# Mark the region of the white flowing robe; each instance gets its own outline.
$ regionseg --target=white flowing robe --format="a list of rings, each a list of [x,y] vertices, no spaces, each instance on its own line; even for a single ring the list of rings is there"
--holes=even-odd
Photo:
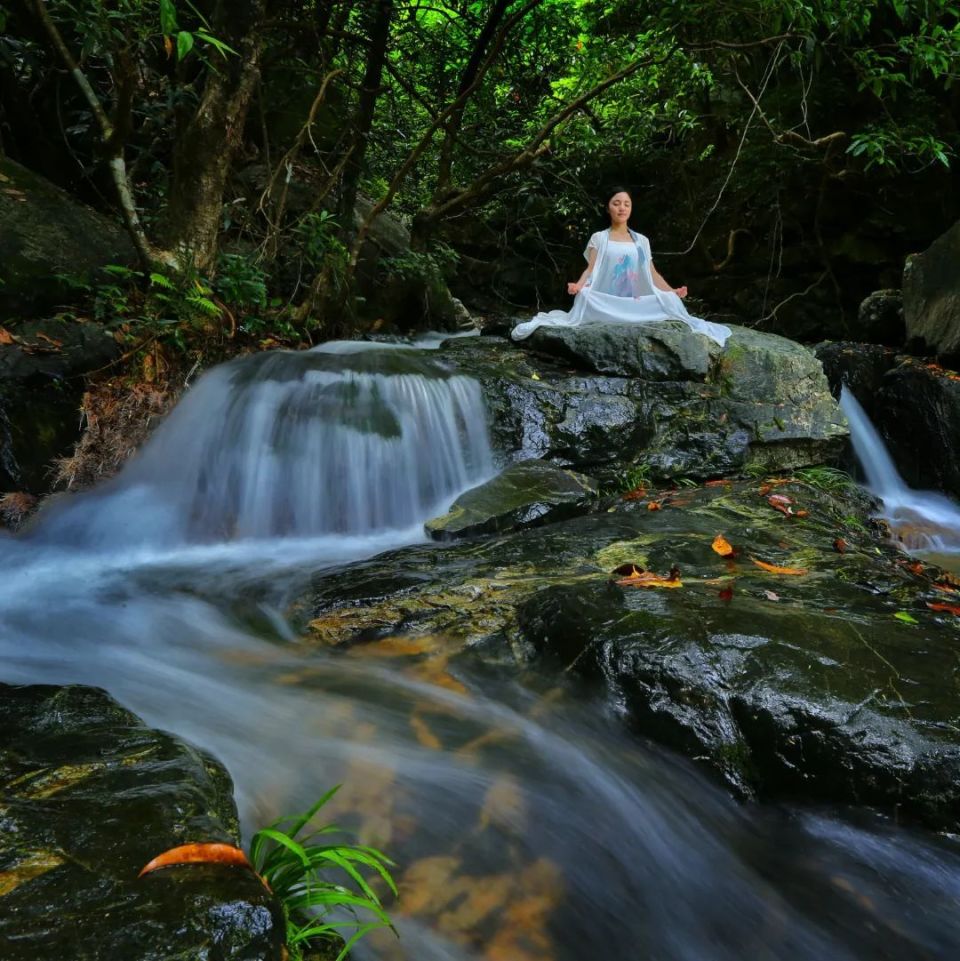
[[[730,333],[729,327],[700,319],[689,314],[679,296],[675,292],[659,290],[653,282],[650,241],[643,235],[629,231],[634,243],[611,241],[609,229],[591,235],[584,255],[588,260],[591,248],[597,248],[597,257],[587,285],[577,294],[570,312],[559,310],[540,313],[530,320],[516,325],[511,335],[514,340],[523,340],[541,326],[557,326],[574,327],[591,323],[652,323],[674,320],[682,321],[693,330],[704,334],[722,346]],[[628,271],[632,296],[623,295],[624,275],[623,266],[632,267],[631,248],[635,248],[636,269]]]

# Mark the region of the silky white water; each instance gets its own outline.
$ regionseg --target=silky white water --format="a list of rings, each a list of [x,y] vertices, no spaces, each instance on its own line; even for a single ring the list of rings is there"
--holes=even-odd
[[[387,849],[409,882],[405,902],[395,908],[402,940],[371,942],[357,956],[416,961],[655,958],[659,961],[799,961],[950,958],[960,940],[960,854],[949,841],[873,822],[736,804],[688,764],[631,738],[603,705],[537,677],[517,678],[517,669],[461,663],[445,683],[391,661],[303,648],[285,614],[316,572],[332,568],[390,573],[390,549],[423,540],[422,521],[494,470],[478,386],[467,378],[450,376],[428,353],[339,346],[333,350],[245,359],[213,371],[196,385],[139,456],[114,482],[54,507],[26,537],[0,539],[0,680],[16,683],[78,682],[102,686],[146,720],[208,749],[231,770],[246,830],[286,812],[302,809],[333,784],[343,782],[335,815]],[[444,639],[438,638],[436,662],[443,663]]]
[[[897,470],[880,435],[849,388],[843,387],[840,402],[850,426],[852,445],[866,477],[868,489],[883,501],[883,516],[900,536],[908,549],[939,554],[960,556],[960,505],[938,492],[914,490],[908,487]]]

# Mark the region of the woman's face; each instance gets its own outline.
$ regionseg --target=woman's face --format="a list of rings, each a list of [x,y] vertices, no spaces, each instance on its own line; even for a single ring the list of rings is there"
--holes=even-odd
[[[612,196],[609,201],[607,207],[612,227],[613,226],[625,225],[630,217],[632,206],[632,202],[628,193],[621,191]]]

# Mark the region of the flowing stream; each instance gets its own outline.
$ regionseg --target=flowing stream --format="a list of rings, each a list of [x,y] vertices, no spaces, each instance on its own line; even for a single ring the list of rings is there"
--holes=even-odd
[[[10,682],[79,682],[102,686],[142,717],[212,751],[232,772],[246,829],[309,804],[332,784],[343,782],[334,813],[396,859],[405,897],[395,910],[401,939],[377,938],[357,956],[415,961],[630,959],[730,961],[954,958],[960,941],[960,850],[954,840],[902,829],[862,814],[739,805],[685,762],[628,736],[611,710],[570,688],[502,669],[460,662],[448,672],[443,638],[430,639],[434,673],[363,653],[336,656],[300,646],[281,613],[315,572],[423,539],[422,522],[495,470],[478,385],[448,374],[427,352],[343,344],[301,354],[278,353],[236,361],[206,374],[118,479],[89,494],[60,501],[24,537],[0,539],[0,679]]]
[[[960,571],[960,505],[944,495],[933,491],[917,491],[908,487],[897,470],[878,432],[851,391],[845,387],[841,395],[841,406],[849,422],[854,450],[865,474],[868,489],[883,501],[883,515],[906,549],[926,557],[951,570]]]

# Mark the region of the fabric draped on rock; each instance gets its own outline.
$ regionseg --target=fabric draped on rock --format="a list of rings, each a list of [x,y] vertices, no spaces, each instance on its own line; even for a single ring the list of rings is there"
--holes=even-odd
[[[644,236],[631,230],[631,241],[611,240],[608,228],[592,235],[584,252],[585,258],[589,259],[590,250],[596,248],[597,256],[593,271],[586,285],[576,296],[570,312],[559,310],[539,313],[530,320],[517,325],[512,332],[513,340],[523,340],[541,326],[573,327],[591,323],[636,323],[647,324],[673,320],[681,321],[695,331],[704,334],[722,346],[730,334],[730,328],[690,315],[679,296],[675,292],[659,290],[653,282],[650,241]]]

